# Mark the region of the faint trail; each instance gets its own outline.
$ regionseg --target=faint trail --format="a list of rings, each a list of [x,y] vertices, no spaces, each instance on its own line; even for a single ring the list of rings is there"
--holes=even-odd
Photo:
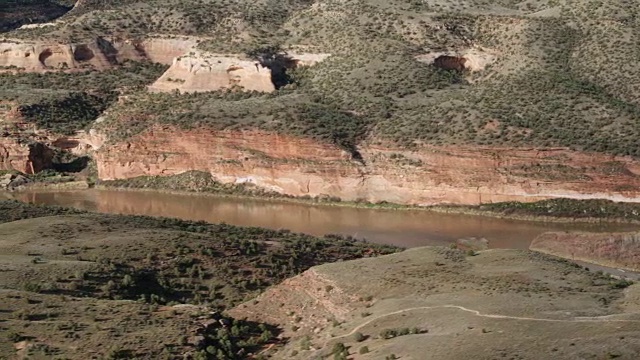
[[[407,312],[419,310],[429,310],[443,308],[452,308],[471,313],[477,316],[488,318],[503,319],[507,319],[529,321],[552,322],[635,322],[640,323],[640,320],[609,319],[615,315],[610,315],[591,317],[579,317],[572,319],[551,319],[513,316],[490,314],[483,314],[477,310],[469,309],[465,307],[456,305],[441,305],[439,306],[430,306],[409,308],[377,316],[358,326],[348,333],[340,336],[334,337],[326,341],[322,348],[326,347],[329,342],[354,335],[357,332],[364,327],[379,319]],[[627,313],[625,315],[634,314],[632,313]]]

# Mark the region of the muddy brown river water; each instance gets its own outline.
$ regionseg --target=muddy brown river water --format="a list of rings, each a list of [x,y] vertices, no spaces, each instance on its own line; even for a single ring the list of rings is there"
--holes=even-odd
[[[32,203],[64,206],[105,213],[132,214],[171,217],[212,222],[224,222],[236,225],[284,229],[316,235],[332,233],[364,238],[372,242],[408,247],[431,245],[446,245],[462,238],[486,238],[490,248],[507,248],[526,249],[534,237],[546,231],[581,231],[604,232],[638,230],[638,226],[612,224],[544,223],[499,219],[489,217],[438,213],[416,210],[386,210],[329,206],[317,206],[294,203],[247,199],[155,192],[88,189],[84,190],[47,192],[39,191],[8,193],[0,194],[0,198],[9,198]]]

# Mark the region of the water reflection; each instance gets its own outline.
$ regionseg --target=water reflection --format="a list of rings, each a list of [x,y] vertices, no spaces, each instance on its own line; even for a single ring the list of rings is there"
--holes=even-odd
[[[210,196],[184,195],[155,192],[141,192],[91,189],[79,191],[59,192],[21,192],[7,195],[19,200],[33,203],[65,206],[107,213],[133,214],[172,217],[213,222],[224,222],[237,225],[287,229],[317,235],[336,233],[367,239],[374,242],[410,247],[429,245],[445,245],[462,238],[475,237],[488,239],[491,248],[528,248],[530,241],[539,234],[546,231],[624,231],[638,229],[634,226],[620,225],[535,223],[475,216],[440,214],[423,211],[404,211],[361,209],[342,207],[314,206],[247,199],[222,198]]]

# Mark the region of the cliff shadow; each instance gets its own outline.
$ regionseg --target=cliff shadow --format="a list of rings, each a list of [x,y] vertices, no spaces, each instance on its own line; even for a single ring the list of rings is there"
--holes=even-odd
[[[90,156],[81,156],[69,162],[53,162],[51,166],[52,169],[58,172],[75,173],[79,173],[87,168],[91,160]]]
[[[46,63],[47,59],[53,55],[53,52],[51,51],[52,50],[48,48],[44,50],[38,55],[38,59],[41,64],[46,67],[48,66]]]
[[[118,63],[117,56],[119,51],[114,47],[112,43],[101,37],[98,37],[96,40],[97,45],[104,55],[109,63],[113,65],[117,65]]]
[[[73,6],[63,5],[54,1],[44,0],[0,0],[0,33],[7,32],[18,28],[24,25],[50,22],[64,15],[68,12],[73,9]]]
[[[258,61],[263,66],[270,69],[271,73],[271,80],[275,88],[279,89],[289,84],[293,84],[293,78],[287,73],[291,70],[295,69],[298,65],[298,61],[282,51],[279,47],[266,47],[264,48],[256,49],[249,52],[248,55]]]

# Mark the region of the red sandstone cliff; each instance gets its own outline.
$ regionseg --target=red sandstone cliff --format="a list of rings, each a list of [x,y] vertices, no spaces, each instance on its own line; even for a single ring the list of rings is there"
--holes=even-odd
[[[29,174],[33,174],[51,166],[53,151],[46,146],[40,143],[26,144],[28,143],[22,143],[14,138],[3,136],[0,139],[0,170],[17,170]]]
[[[363,144],[360,149],[366,166],[351,160],[348,154],[337,147],[307,139],[255,131],[213,131],[202,129],[186,131],[168,127],[155,127],[122,143],[104,146],[95,153],[100,179],[117,179],[148,175],[171,175],[190,170],[208,171],[224,182],[250,182],[265,188],[292,195],[329,195],[348,200],[386,201],[405,204],[474,204],[503,201],[533,201],[551,197],[590,198],[604,198],[622,201],[640,201],[640,162],[628,158],[597,154],[588,154],[562,149],[464,148],[456,147],[423,147],[417,152]]]

